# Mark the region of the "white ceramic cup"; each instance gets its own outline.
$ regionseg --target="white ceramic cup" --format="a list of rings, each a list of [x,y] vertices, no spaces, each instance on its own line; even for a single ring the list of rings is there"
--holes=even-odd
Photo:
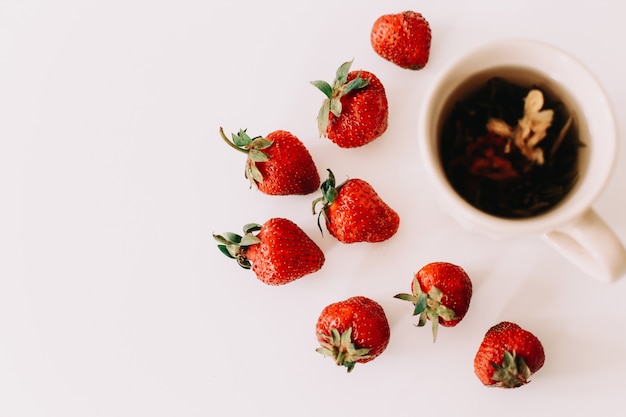
[[[612,109],[601,86],[585,67],[566,53],[549,45],[532,41],[515,39],[500,41],[479,47],[453,62],[442,71],[426,93],[424,104],[418,118],[419,139],[421,156],[434,185],[439,202],[446,211],[464,227],[494,237],[512,237],[533,234],[542,236],[569,260],[595,279],[611,283],[626,274],[626,250],[616,235],[592,208],[592,204],[604,187],[613,169],[616,155],[617,135]],[[487,214],[471,205],[458,195],[447,179],[439,157],[439,135],[444,118],[451,105],[464,93],[458,89],[469,79],[486,71],[483,82],[496,73],[510,81],[531,84],[539,77],[565,103],[577,122],[581,141],[586,145],[579,152],[579,178],[575,186],[557,206],[542,214],[522,219],[507,219]]]

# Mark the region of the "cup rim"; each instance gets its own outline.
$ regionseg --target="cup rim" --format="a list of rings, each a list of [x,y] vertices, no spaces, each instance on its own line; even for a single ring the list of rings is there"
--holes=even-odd
[[[448,63],[429,86],[424,95],[425,101],[417,119],[419,149],[423,163],[434,185],[440,204],[446,206],[456,220],[464,225],[494,236],[535,234],[547,232],[574,220],[591,207],[593,202],[604,188],[612,172],[615,163],[617,143],[617,132],[612,107],[603,88],[594,75],[583,64],[561,49],[547,43],[529,39],[511,38],[483,44],[470,50]],[[432,138],[433,124],[437,130],[438,112],[442,110],[447,97],[467,78],[481,71],[504,66],[513,66],[522,67],[541,72],[559,84],[563,78],[580,77],[586,88],[587,93],[593,93],[594,109],[584,108],[584,116],[587,122],[590,136],[603,125],[612,136],[606,139],[607,148],[599,155],[597,150],[590,149],[590,165],[594,162],[593,158],[602,157],[605,163],[600,164],[596,162],[592,169],[597,170],[593,178],[586,176],[578,181],[575,200],[567,198],[556,207],[546,212],[530,218],[514,219],[502,218],[484,213],[460,197],[447,180],[439,161],[437,148],[438,138]],[[531,63],[519,64],[519,52],[536,55],[554,66],[558,64],[559,68],[568,68],[568,76],[552,67],[550,72],[542,67],[543,63],[535,64]],[[456,74],[469,64],[480,67],[462,76]],[[568,93],[572,93],[573,99],[581,104],[575,89],[567,88]],[[476,65],[476,61],[489,56],[489,63]],[[600,120],[592,119],[588,112],[592,112]]]

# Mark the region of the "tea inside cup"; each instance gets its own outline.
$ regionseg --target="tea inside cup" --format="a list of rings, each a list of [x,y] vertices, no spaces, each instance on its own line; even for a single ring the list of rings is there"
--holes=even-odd
[[[616,131],[611,108],[601,87],[587,69],[565,53],[546,44],[523,40],[509,40],[490,44],[468,54],[444,69],[427,94],[427,103],[419,118],[420,144],[423,159],[426,167],[434,181],[441,203],[449,209],[457,220],[465,226],[493,236],[519,235],[541,233],[572,220],[589,207],[602,190],[611,173],[616,153]],[[510,219],[491,215],[471,204],[458,193],[450,182],[442,163],[441,144],[441,135],[446,118],[454,105],[494,77],[498,77],[521,86],[538,86],[556,99],[561,100],[572,117],[579,141],[585,145],[578,149],[578,178],[571,189],[560,202],[546,212],[529,217]]]
[[[600,281],[612,282],[626,274],[626,250],[615,234],[593,209],[592,204],[603,189],[613,169],[617,152],[617,132],[611,107],[602,88],[595,78],[583,65],[561,50],[540,42],[525,40],[506,40],[483,46],[463,56],[444,69],[426,93],[424,105],[418,116],[419,146],[424,166],[431,179],[439,203],[456,221],[466,228],[496,238],[526,235],[540,235],[579,268]],[[561,102],[572,119],[574,133],[581,146],[577,147],[576,179],[558,201],[547,209],[530,215],[516,216],[494,214],[473,203],[472,197],[458,192],[446,169],[445,160],[448,145],[442,138],[451,112],[459,103],[493,79],[501,79],[517,86],[525,86],[529,91],[536,87],[549,99]],[[521,119],[527,119],[525,105]],[[507,126],[515,125],[515,120],[508,120]],[[503,182],[502,191],[510,185]]]

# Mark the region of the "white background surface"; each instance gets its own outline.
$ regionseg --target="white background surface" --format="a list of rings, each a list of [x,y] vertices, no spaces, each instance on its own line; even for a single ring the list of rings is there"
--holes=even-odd
[[[415,117],[424,102],[421,93],[443,66],[472,47],[501,37],[523,37],[551,42],[585,63],[606,89],[621,133],[626,131],[626,83],[623,75],[624,3],[619,1],[280,1],[0,0],[0,417],[186,416],[441,415],[573,415],[624,415],[626,280],[608,286],[589,280],[536,237],[496,242],[465,231],[437,208],[418,156]],[[339,177],[366,178],[401,216],[401,229],[392,240],[379,244],[343,245],[320,235],[309,205],[315,196],[269,197],[249,188],[243,176],[244,157],[220,142],[218,127],[230,132],[243,128],[261,136],[279,128],[293,132],[308,146],[323,177],[328,167]],[[217,251],[211,232],[240,231],[243,224],[286,216],[300,225],[327,253],[324,270],[283,287],[268,287]],[[343,150],[317,135],[315,118],[323,95],[308,82],[315,79],[332,80],[337,65],[354,57],[354,67],[374,71],[386,86],[390,107],[389,129],[383,137],[360,149]],[[382,356],[349,374],[315,352],[314,322],[325,304],[359,294],[374,298],[385,307],[392,329],[391,343]],[[414,328],[409,305],[391,297],[408,290],[413,273],[425,263],[442,259],[462,265],[474,280],[474,296],[468,315],[456,329],[442,329],[434,346],[428,330]],[[536,334],[545,345],[546,363],[529,385],[511,391],[484,388],[473,373],[473,357],[486,329],[500,320],[512,320]],[[420,72],[405,71],[379,58],[369,46],[369,29],[378,15],[409,9],[422,12],[432,24],[433,42],[429,64]],[[621,146],[614,175],[594,207],[626,241],[625,192],[626,146]]]

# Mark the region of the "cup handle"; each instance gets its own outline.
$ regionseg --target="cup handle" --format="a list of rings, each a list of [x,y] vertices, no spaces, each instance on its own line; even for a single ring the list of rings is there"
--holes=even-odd
[[[589,209],[574,222],[553,231],[547,232],[543,237],[570,261],[592,277],[600,281],[609,283],[616,281],[626,273],[626,250],[617,236],[593,209]]]

